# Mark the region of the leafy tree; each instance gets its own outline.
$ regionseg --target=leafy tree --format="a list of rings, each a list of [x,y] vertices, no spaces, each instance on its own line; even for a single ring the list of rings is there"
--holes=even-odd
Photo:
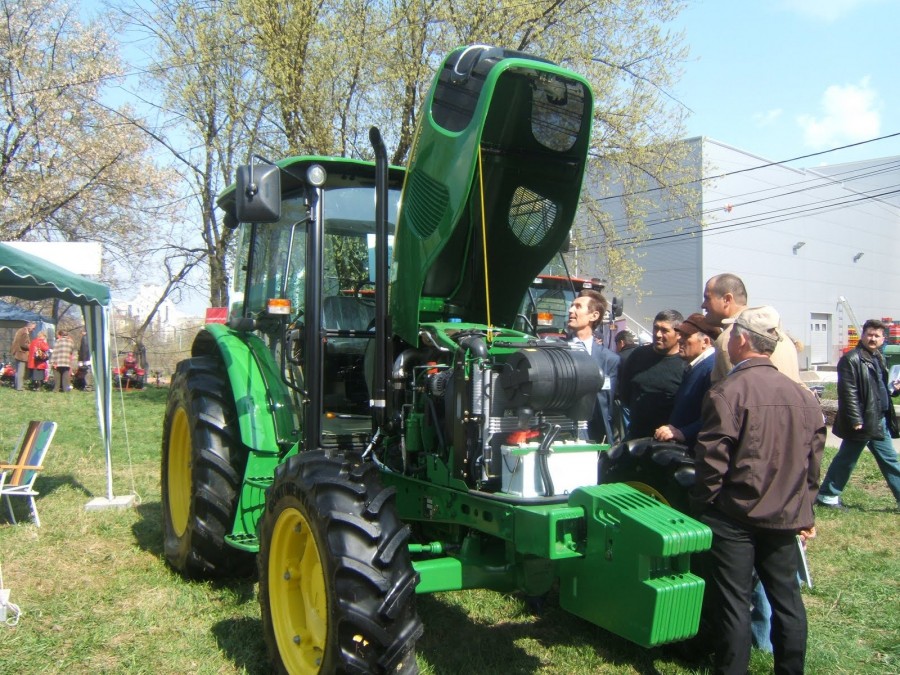
[[[680,37],[664,29],[682,7],[678,0],[541,0],[526,3],[504,0],[488,5],[478,0],[435,2],[431,0],[296,0],[238,0],[263,67],[261,74],[271,84],[274,108],[289,151],[369,156],[364,132],[372,123],[381,127],[393,151],[392,162],[403,163],[409,150],[423,100],[440,58],[459,44],[493,44],[546,57],[585,75],[596,91],[591,190],[587,192],[575,238],[584,240],[581,251],[590,250],[587,262],[597,267],[593,275],[610,277],[618,291],[637,287],[641,271],[632,254],[635,245],[647,236],[642,218],[652,202],[647,191],[664,188],[664,202],[674,211],[691,211],[697,193],[685,180],[684,158],[688,149],[680,142],[682,110],[669,94],[685,54]],[[604,209],[604,201],[615,194],[624,196],[624,217],[613,221]]]
[[[607,276],[618,291],[638,286],[641,272],[630,252],[646,236],[643,221],[651,203],[649,190],[665,187],[667,209],[690,211],[697,194],[684,179],[681,111],[669,93],[685,55],[680,38],[665,29],[681,8],[680,0],[503,0],[489,5],[477,0],[234,0],[150,0],[122,8],[127,24],[152,40],[151,95],[143,99],[158,109],[158,123],[143,128],[172,153],[191,189],[191,196],[202,215],[201,234],[210,269],[210,302],[224,305],[226,255],[232,234],[220,226],[214,207],[215,194],[232,179],[232,169],[253,147],[274,155],[310,153],[370,157],[366,131],[373,123],[383,130],[394,163],[402,164],[408,154],[425,94],[441,58],[457,44],[494,44],[543,56],[584,74],[596,91],[592,171],[574,242],[579,251],[590,250],[591,276]],[[624,195],[624,216],[612,218],[605,205],[613,195]]]

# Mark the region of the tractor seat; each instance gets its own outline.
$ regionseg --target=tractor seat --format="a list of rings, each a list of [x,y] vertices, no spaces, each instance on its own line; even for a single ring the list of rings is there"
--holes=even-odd
[[[327,349],[329,353],[361,356],[364,352],[370,337],[374,337],[374,333],[369,333],[369,327],[373,323],[375,311],[374,307],[365,305],[356,298],[351,296],[331,296],[323,298],[323,327],[328,330],[357,331],[360,336],[334,337],[328,337]]]
[[[330,296],[323,299],[323,314],[324,328],[332,330],[348,330],[365,332],[374,318],[375,311],[374,307],[363,304],[357,298],[349,296]]]

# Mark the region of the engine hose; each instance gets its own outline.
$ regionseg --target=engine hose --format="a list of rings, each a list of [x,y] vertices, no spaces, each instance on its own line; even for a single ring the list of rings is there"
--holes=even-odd
[[[431,415],[432,421],[438,441],[438,445],[442,455],[446,447],[446,445],[443,432],[434,401],[431,396],[425,396],[426,400],[428,404],[428,408]]]
[[[555,490],[548,464],[548,454],[540,454],[538,459],[542,481],[545,487],[545,496],[551,497],[555,495]]]
[[[366,448],[365,449],[362,455],[362,459],[366,459],[370,455],[380,439],[381,435],[381,428],[379,427],[375,432]]]
[[[550,426],[550,427],[537,451],[537,455],[538,465],[542,481],[545,487],[545,496],[551,497],[555,495],[555,490],[549,466],[548,458],[550,453],[550,447],[558,434],[561,428],[557,423]]]
[[[506,494],[499,495],[473,489],[469,489],[468,494],[484,499],[506,504],[531,505],[546,505],[565,504],[569,498],[568,494],[550,496],[522,497],[513,496]]]
[[[460,354],[464,355],[465,351],[470,351],[478,357],[485,359],[489,358],[489,353],[486,342],[484,337],[480,335],[469,335],[459,340]]]

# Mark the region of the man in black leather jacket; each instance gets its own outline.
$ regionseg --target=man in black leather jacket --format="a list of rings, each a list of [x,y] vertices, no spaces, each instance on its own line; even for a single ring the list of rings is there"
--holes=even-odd
[[[891,397],[900,394],[900,382],[889,383],[883,357],[880,351],[886,332],[885,324],[875,319],[866,321],[857,347],[843,356],[838,364],[838,410],[833,429],[834,434],[843,439],[839,451],[833,460],[821,485],[817,498],[817,505],[834,508],[844,508],[840,496],[846,485],[863,449],[868,445],[900,509],[900,461],[891,439],[899,437],[897,421]]]

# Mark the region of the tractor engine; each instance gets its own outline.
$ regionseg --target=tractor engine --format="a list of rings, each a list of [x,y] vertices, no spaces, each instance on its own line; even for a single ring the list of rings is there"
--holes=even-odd
[[[456,350],[408,350],[397,359],[394,371],[395,382],[405,378],[412,400],[406,407],[406,451],[429,450],[446,462],[452,476],[464,480],[469,487],[488,492],[507,491],[513,451],[534,448],[542,485],[541,496],[553,496],[546,456],[581,443],[587,439],[587,423],[593,411],[596,395],[603,383],[603,375],[595,362],[579,343],[552,339],[520,341],[488,340],[482,329],[453,334]]]

